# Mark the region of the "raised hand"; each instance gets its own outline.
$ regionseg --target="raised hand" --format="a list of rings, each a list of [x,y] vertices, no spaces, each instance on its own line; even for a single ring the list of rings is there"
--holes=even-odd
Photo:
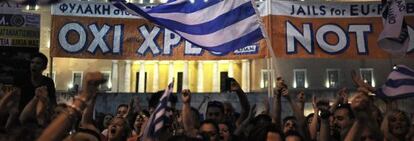
[[[191,93],[189,89],[184,89],[182,92],[182,102],[186,104],[189,104],[191,101]]]
[[[346,92],[347,90],[347,88],[344,88],[340,89],[337,93],[337,100],[338,104],[343,104],[348,103],[348,93]]]
[[[37,88],[36,87],[35,94],[36,96],[42,98],[47,98],[48,94],[47,87],[46,86],[42,86]]]
[[[370,91],[370,92],[374,92],[375,90],[373,87],[363,81],[361,77],[358,76],[354,69],[351,73],[352,77],[352,79],[354,83],[355,84],[359,87],[363,87]]]
[[[317,105],[317,99],[315,95],[313,95],[312,98],[312,106],[314,110],[314,113],[316,113],[320,110],[319,109]]]
[[[12,88],[14,87],[6,86],[2,86],[2,89],[1,90],[3,95],[10,95],[12,92]]]
[[[103,74],[99,72],[90,72],[86,74],[85,81],[83,82],[87,82],[83,84],[83,89],[87,92],[85,96],[84,94],[85,98],[87,98],[88,99],[95,96],[98,89],[98,86],[106,81],[103,77]]]
[[[355,85],[357,85],[359,87],[365,87],[366,85],[364,81],[362,79],[356,72],[357,71],[353,70],[351,72],[352,79]]]
[[[286,98],[290,98],[289,95],[288,89],[287,88],[283,88],[282,90],[281,88],[281,92],[282,96]]]

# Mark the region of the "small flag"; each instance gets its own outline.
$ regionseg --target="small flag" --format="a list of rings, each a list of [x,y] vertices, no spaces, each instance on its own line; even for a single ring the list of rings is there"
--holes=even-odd
[[[394,99],[397,99],[409,97],[413,97],[414,95],[414,70],[406,66],[402,65],[398,65],[390,74],[387,79],[387,80],[383,86],[377,91],[377,96]]]
[[[166,110],[169,97],[171,94],[173,90],[174,80],[172,80],[172,81],[165,90],[164,94],[162,96],[158,105],[148,120],[148,123],[147,123],[141,139],[143,141],[153,140],[157,140],[157,135],[163,126],[164,125],[165,111]]]
[[[405,22],[404,17],[406,14],[406,5],[405,0],[383,0],[382,3],[384,7],[384,10],[382,14],[383,26],[383,30],[380,35],[378,40],[378,44],[381,48],[390,53],[394,55],[404,55],[408,52],[408,48],[410,43],[409,31],[407,30],[411,30]]]
[[[255,43],[264,37],[261,30],[260,17],[256,12],[256,10],[251,0],[192,0],[176,0],[147,9],[142,9],[135,4],[129,3],[124,0],[113,0],[113,5],[120,9],[128,12],[133,15],[139,15],[156,24],[173,31],[193,44],[207,50],[217,52],[221,54],[225,54],[232,51]]]

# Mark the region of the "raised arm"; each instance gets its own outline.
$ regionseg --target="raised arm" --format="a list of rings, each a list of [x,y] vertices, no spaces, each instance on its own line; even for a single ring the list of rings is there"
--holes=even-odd
[[[344,88],[340,89],[337,93],[337,97],[332,105],[329,110],[332,114],[333,113],[335,109],[336,109],[339,104],[344,104],[348,103],[348,93],[346,93],[346,88]]]
[[[37,140],[40,141],[53,141],[60,140],[62,139],[64,134],[69,131],[74,123],[81,117],[82,111],[86,108],[86,104],[90,99],[96,95],[97,87],[104,82],[103,76],[100,72],[96,72],[94,73],[88,73],[85,78],[83,89],[77,99],[74,99],[73,103],[63,112],[54,119],[50,125],[45,129]]]
[[[238,136],[242,135],[242,133],[248,128],[246,128],[250,123],[251,120],[255,117],[256,113],[256,104],[254,104],[250,109],[247,117],[234,132],[234,135]]]
[[[35,95],[31,100],[24,108],[21,114],[20,115],[19,119],[21,123],[26,123],[26,122],[31,120],[32,119],[36,119],[39,124],[44,125],[45,119],[43,119],[47,117],[44,117],[45,112],[48,99],[47,96],[48,95],[47,88],[44,86],[40,87],[35,89]]]
[[[56,107],[51,105],[50,100],[48,97],[48,90],[47,86],[43,86],[36,89],[35,94],[38,95],[39,99],[36,106],[36,118],[39,125],[46,126],[48,123],[50,119],[47,119],[51,116],[49,115],[48,114],[50,109],[47,108],[52,108]]]
[[[294,115],[297,119],[298,126],[298,131],[304,138],[309,139],[307,129],[305,125],[305,117],[303,112],[298,104],[294,102],[290,96],[288,90],[289,89],[283,89],[282,92],[282,96],[286,98],[293,111]]]
[[[195,121],[193,120],[193,116],[194,116],[191,110],[191,104],[190,106],[191,100],[191,94],[190,90],[186,89],[182,91],[182,100],[183,104],[182,111],[183,124],[185,133],[187,133],[187,136],[194,137],[196,137],[197,131],[197,130],[195,127]]]
[[[351,107],[356,118],[356,120],[353,125],[352,127],[347,134],[345,138],[345,141],[349,141],[360,140],[362,134],[361,134],[366,127],[370,133],[371,132],[375,136],[377,140],[383,140],[383,135],[380,130],[379,126],[372,114],[373,112],[373,104],[371,100],[369,98],[367,94],[360,92],[358,92],[354,97],[351,103]]]
[[[274,123],[280,128],[282,127],[281,120],[281,96],[282,90],[286,88],[286,86],[288,85],[284,84],[284,80],[280,77],[278,77],[276,83],[276,87],[277,87],[275,91],[274,90],[274,95],[272,103],[273,104],[273,108],[271,113],[270,114],[272,118],[273,123]]]
[[[18,95],[15,94],[19,93],[20,89],[13,87],[3,87],[2,90],[4,95],[2,99],[0,101],[0,116],[5,114],[8,113],[10,106],[10,104],[15,104],[17,101],[13,99]],[[11,102],[13,103],[10,103]]]
[[[300,113],[304,113],[305,98],[305,96],[303,91],[299,92],[296,96],[296,102],[299,108],[300,112]]]
[[[250,105],[247,97],[243,90],[241,88],[238,82],[234,80],[234,81],[231,82],[231,90],[237,94],[240,104],[241,108],[240,117],[237,119],[236,124],[237,125],[238,125],[248,116],[249,108],[250,110]]]
[[[314,112],[314,113],[311,123],[309,127],[309,131],[311,139],[312,140],[316,140],[317,138],[317,132],[318,120],[319,116],[318,118],[319,108],[317,106],[317,101],[316,96],[313,96],[312,99],[312,104]]]
[[[93,113],[96,101],[96,95],[95,95],[91,98],[90,102],[85,110],[84,110],[80,124],[80,127],[88,129],[95,131],[99,133],[99,131],[96,127],[93,122]]]

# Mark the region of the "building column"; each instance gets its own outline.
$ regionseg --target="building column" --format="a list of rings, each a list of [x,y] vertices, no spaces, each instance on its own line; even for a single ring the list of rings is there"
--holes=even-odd
[[[242,89],[246,92],[250,92],[250,64],[249,60],[242,60]]]
[[[171,82],[174,77],[174,62],[172,61],[169,62],[168,78],[168,83],[167,81],[168,84],[167,85]]]
[[[139,81],[138,92],[143,93],[144,93],[145,85],[145,62],[143,61],[140,62],[139,75],[140,75],[139,77]]]
[[[118,60],[112,60],[112,69],[111,73],[112,71],[111,77],[112,77],[110,82],[112,85],[112,92],[119,92],[118,89],[118,84],[119,86],[118,81]]]
[[[204,82],[203,78],[203,74],[204,76],[203,71],[203,63],[202,61],[198,61],[197,74],[197,92],[203,92],[203,80]]]
[[[190,62],[186,61],[184,63],[183,79],[183,89],[189,89],[189,78],[188,80],[189,76],[188,78],[189,74],[189,70],[188,72],[189,68],[189,63]]]
[[[130,88],[131,76],[131,62],[130,60],[126,60],[125,68],[125,72],[124,85],[124,92],[130,92]]]
[[[218,92],[220,91],[219,80],[219,63],[218,61],[214,61],[213,65],[213,69],[212,84],[213,88],[212,86],[212,92]]]
[[[159,89],[159,63],[157,62],[154,63],[154,68],[152,69],[154,69],[153,84],[153,92],[157,92]]]
[[[233,67],[234,63],[231,59],[228,64],[229,65],[228,68],[228,77],[230,77],[234,78],[234,68]]]

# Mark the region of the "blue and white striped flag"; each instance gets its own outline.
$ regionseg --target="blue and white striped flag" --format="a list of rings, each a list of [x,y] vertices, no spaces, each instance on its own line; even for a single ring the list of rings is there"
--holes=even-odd
[[[148,123],[147,123],[141,139],[143,141],[150,141],[157,140],[156,136],[159,131],[160,131],[164,124],[165,114],[165,109],[166,111],[168,101],[171,94],[173,90],[174,84],[174,80],[172,80],[172,81],[165,90],[164,93],[160,99],[160,101],[158,105],[148,120]]]
[[[176,0],[147,9],[142,9],[138,6],[134,4],[126,2],[125,0],[113,0],[114,6],[131,14],[135,15],[139,15],[156,24],[171,30],[178,34],[193,44],[207,50],[223,53],[227,53],[237,49],[251,45],[263,38],[260,21],[260,16],[256,14],[256,10],[250,0],[195,0],[192,2],[189,0]]]
[[[389,98],[393,99],[397,99],[409,97],[414,97],[414,70],[406,66],[402,65],[398,65],[390,74],[387,79],[387,80],[383,86],[378,91],[377,96]]]

